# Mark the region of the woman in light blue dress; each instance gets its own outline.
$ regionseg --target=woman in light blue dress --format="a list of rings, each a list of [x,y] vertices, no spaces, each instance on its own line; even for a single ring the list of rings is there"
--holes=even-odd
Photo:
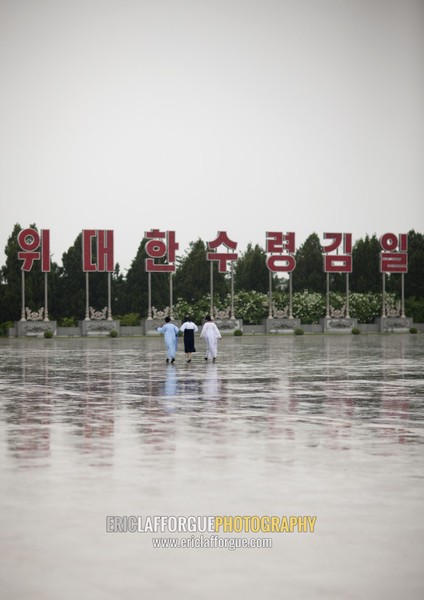
[[[165,324],[161,327],[157,328],[157,331],[164,334],[164,339],[167,349],[167,354],[166,363],[174,363],[177,349],[178,341],[178,335],[179,331],[178,327],[170,322],[170,317],[165,317]]]

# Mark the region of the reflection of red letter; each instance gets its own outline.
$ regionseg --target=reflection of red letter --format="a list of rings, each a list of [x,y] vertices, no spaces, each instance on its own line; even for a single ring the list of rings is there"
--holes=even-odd
[[[96,231],[91,229],[89,230],[83,230],[82,243],[83,265],[83,272],[91,272],[96,270],[96,265],[92,263],[92,246],[91,242],[92,238],[96,236]]]
[[[113,272],[114,265],[113,246],[113,230],[99,230],[97,233],[97,255],[98,271],[102,272],[106,271],[109,272]]]

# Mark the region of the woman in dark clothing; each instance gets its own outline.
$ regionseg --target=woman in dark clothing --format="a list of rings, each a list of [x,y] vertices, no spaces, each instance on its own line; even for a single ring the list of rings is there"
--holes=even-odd
[[[184,335],[184,350],[188,358],[187,362],[191,362],[191,353],[196,352],[194,344],[194,333],[198,331],[196,324],[191,321],[190,317],[186,316],[180,330]]]

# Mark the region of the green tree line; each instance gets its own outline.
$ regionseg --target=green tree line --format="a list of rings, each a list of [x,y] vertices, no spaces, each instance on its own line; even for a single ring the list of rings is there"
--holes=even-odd
[[[82,270],[82,235],[78,234],[72,246],[62,256],[61,265],[53,262],[48,277],[49,317],[58,321],[84,319],[86,301],[85,274]],[[120,265],[116,263],[112,277],[112,311],[115,318],[133,313],[138,319],[147,316],[148,302],[148,275],[145,270],[146,251],[145,246],[147,240],[143,238],[126,274],[121,271]],[[191,305],[210,293],[210,262],[206,259],[207,244],[199,238],[191,243],[183,256],[177,258],[176,272],[173,276],[173,299]],[[0,269],[0,322],[19,320],[21,313],[21,271],[22,261],[18,259],[18,247],[17,236],[22,227],[16,223],[5,247],[6,262]],[[353,271],[349,276],[349,286],[352,293],[379,293],[382,288],[382,278],[379,268],[380,245],[376,235],[368,236],[355,242],[352,252]],[[296,251],[296,268],[292,275],[293,292],[326,293],[326,275],[323,270],[322,249],[319,236],[313,232]],[[234,265],[234,292],[253,292],[268,293],[270,284],[270,273],[266,265],[266,253],[262,246],[249,244]],[[405,277],[405,297],[409,299],[409,307],[424,300],[424,236],[412,230],[408,234],[408,272]],[[44,306],[44,278],[39,261],[35,261],[32,270],[25,274],[25,304],[33,310]],[[170,276],[166,273],[151,273],[152,305],[161,310],[170,304]],[[90,305],[98,309],[107,305],[107,273],[90,273],[89,279],[90,293]],[[213,265],[214,297],[222,303],[230,292],[231,283],[229,274],[219,273],[215,261]],[[330,291],[342,293],[346,290],[346,279],[344,274],[331,274]],[[401,282],[400,274],[386,276],[386,290],[399,295]],[[272,274],[273,291],[283,291],[287,289],[287,279]]]

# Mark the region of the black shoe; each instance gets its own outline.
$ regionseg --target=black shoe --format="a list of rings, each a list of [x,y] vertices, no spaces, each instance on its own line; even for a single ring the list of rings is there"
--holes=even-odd
[[[203,360],[208,361],[208,358],[206,357],[203,358],[205,359]]]
[[[190,363],[191,361],[191,359],[189,359],[188,358],[187,363]]]
[[[166,362],[167,363],[169,363],[169,359],[167,357]]]
[[[174,363],[175,362],[175,358],[172,358],[171,363]]]
[[[213,363],[217,362],[216,361],[216,358],[213,358]]]

